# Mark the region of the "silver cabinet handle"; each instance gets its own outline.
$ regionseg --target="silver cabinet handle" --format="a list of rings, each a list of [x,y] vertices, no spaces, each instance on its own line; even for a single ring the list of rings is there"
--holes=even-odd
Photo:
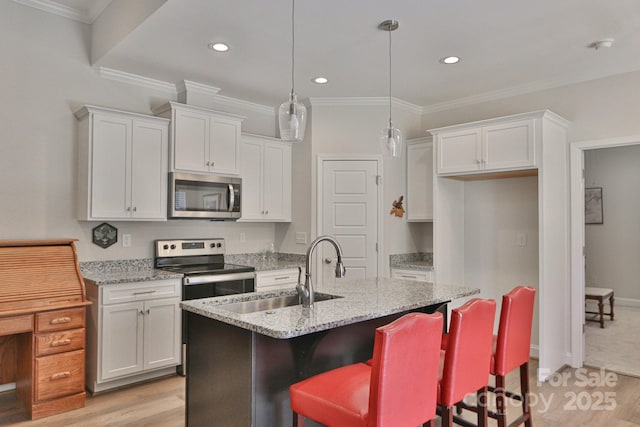
[[[332,258],[328,257],[326,258],[325,258],[324,262],[327,264],[331,264],[333,260]]]

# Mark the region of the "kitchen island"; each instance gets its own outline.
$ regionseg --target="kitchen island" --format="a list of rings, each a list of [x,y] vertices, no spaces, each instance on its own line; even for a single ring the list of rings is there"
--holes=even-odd
[[[317,287],[316,291],[334,298],[316,302],[312,308],[304,308],[300,305],[242,313],[234,311],[239,303],[296,294],[291,290],[286,290],[184,301],[180,304],[187,313],[188,340],[187,347],[186,420],[187,426],[282,426],[291,425],[288,390],[290,384],[324,371],[348,364],[367,360],[372,354],[375,329],[411,311],[433,312],[439,311],[446,315],[446,306],[451,300],[479,293],[478,289],[388,278],[329,280]]]

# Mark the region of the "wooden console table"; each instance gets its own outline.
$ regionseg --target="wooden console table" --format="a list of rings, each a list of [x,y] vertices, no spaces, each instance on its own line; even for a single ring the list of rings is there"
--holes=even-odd
[[[36,419],[85,406],[85,307],[91,303],[86,300],[84,284],[80,273],[73,239],[54,240],[0,241],[0,355],[0,379],[2,383],[15,381],[17,395],[31,419]]]

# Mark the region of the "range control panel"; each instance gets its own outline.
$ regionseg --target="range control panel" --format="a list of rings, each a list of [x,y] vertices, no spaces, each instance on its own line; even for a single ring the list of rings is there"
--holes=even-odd
[[[184,240],[155,240],[155,249],[156,257],[194,256],[195,255],[208,255],[225,254],[225,243],[223,238],[214,238],[212,239]]]

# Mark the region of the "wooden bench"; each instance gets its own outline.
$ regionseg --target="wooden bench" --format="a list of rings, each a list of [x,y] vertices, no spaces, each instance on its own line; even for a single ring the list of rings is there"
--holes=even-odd
[[[595,321],[600,323],[600,327],[604,329],[604,315],[609,315],[611,320],[614,320],[614,291],[608,288],[590,287],[585,287],[585,299],[590,300],[594,300],[598,302],[598,312],[586,311],[587,314],[594,314],[599,315],[599,318],[590,319],[586,318],[587,321]],[[609,313],[604,313],[604,301],[607,297],[609,299],[610,309]]]

